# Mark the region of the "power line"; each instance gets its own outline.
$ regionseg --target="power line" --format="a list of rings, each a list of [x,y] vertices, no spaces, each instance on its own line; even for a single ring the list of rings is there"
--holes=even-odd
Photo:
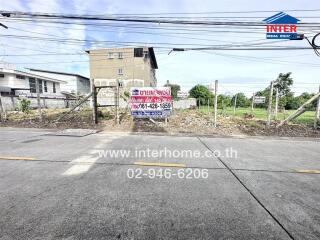
[[[218,25],[249,26],[264,26],[266,23],[256,22],[247,22],[235,21],[231,22],[207,21],[201,21],[179,20],[174,20],[163,18],[148,18],[148,19],[135,16],[134,18],[130,17],[123,17],[103,16],[105,17],[90,15],[84,15],[66,14],[44,13],[19,12],[6,11],[5,12],[0,12],[4,16],[13,16],[16,18],[23,18],[44,19],[42,18],[49,19],[55,19],[53,20],[59,19],[76,20],[99,21],[105,21],[124,22],[147,23],[154,23],[158,24],[162,23],[167,24],[190,25]],[[316,24],[314,25],[320,24],[318,21],[314,23],[301,23],[298,25]]]

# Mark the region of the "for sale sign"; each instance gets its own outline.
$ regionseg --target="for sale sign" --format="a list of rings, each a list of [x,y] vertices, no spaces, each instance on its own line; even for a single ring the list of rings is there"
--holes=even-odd
[[[172,104],[171,89],[168,87],[143,87],[139,88],[131,88],[131,115],[134,117],[147,118],[151,117],[152,118],[163,118],[167,117],[171,114],[172,108]]]
[[[263,96],[255,96],[254,99],[254,103],[259,104],[265,103],[266,98]]]

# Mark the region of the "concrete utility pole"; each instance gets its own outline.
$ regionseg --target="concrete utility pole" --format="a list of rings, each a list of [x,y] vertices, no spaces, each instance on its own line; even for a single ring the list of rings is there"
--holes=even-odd
[[[218,80],[215,80],[215,93],[214,108],[214,127],[218,126],[217,125],[217,111],[218,95]]]
[[[316,112],[314,124],[314,128],[317,129],[320,121],[320,96],[319,96],[317,102],[316,108]],[[320,95],[320,85],[319,87],[319,93]]]
[[[267,126],[270,126],[271,124],[272,107],[273,89],[274,83],[272,80],[270,86],[269,102],[268,109],[268,113]]]
[[[251,106],[251,110],[253,113],[254,107],[255,93],[256,92],[253,92],[252,101]]]
[[[275,110],[275,114],[274,112],[275,116],[275,119],[277,119],[278,112],[279,98],[279,91],[277,87],[276,89],[276,95]]]
[[[235,116],[236,112],[237,102],[237,98],[238,94],[236,94],[234,100],[234,104],[233,113]]]
[[[40,91],[39,81],[40,80],[36,79],[36,87],[37,101],[37,105],[38,111],[39,121],[42,122],[42,113],[41,106]]]

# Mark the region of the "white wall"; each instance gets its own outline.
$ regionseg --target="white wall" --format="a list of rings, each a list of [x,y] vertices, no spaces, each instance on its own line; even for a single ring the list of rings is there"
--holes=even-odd
[[[61,91],[78,93],[79,92],[82,94],[86,94],[90,92],[90,81],[84,78],[78,77],[79,76],[65,75],[53,73],[49,73],[37,71],[31,71],[33,70],[29,71],[40,76],[45,76],[49,78],[57,79],[62,81],[66,81],[66,83],[61,83],[60,88]],[[84,83],[87,82],[87,84]]]
[[[0,78],[0,86],[14,88],[29,88],[29,85],[28,78],[24,79],[16,79],[16,74],[14,73],[4,73],[5,77],[4,78]]]
[[[42,108],[48,108],[53,109],[66,108],[67,106],[71,107],[75,105],[75,100],[68,100],[61,98],[51,99],[45,98],[41,98],[41,99],[40,103]],[[17,96],[3,96],[1,97],[3,106],[5,110],[6,111],[10,111],[14,110],[19,107],[19,102],[20,102]],[[31,101],[31,108],[37,108],[37,99],[36,97],[30,98],[26,98]],[[89,106],[89,100],[88,102],[83,104],[82,106],[90,107]]]
[[[17,88],[30,88],[29,81],[29,77],[25,76],[25,79],[18,79],[17,80],[16,75],[24,75],[22,74],[14,73],[10,73],[4,72],[5,77],[4,78],[0,78],[0,86],[4,87]],[[40,96],[55,97],[63,97],[62,93],[61,95],[60,83],[58,82],[55,83],[56,87],[56,93],[53,93],[53,83],[54,82],[42,79],[42,84],[43,92]],[[16,94],[19,95],[36,96],[36,93],[32,93],[28,90],[16,90]],[[44,81],[48,82],[47,83],[48,92],[44,92]]]
[[[176,109],[188,109],[192,106],[197,106],[197,103],[195,98],[187,98],[189,99],[185,99],[174,101],[173,102],[173,108]]]

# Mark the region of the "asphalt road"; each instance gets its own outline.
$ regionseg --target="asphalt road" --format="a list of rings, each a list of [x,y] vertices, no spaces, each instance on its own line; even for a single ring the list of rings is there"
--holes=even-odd
[[[197,239],[320,239],[320,140],[236,138],[217,138],[115,134],[95,134],[83,137],[61,136],[46,135],[47,131],[0,128],[0,240],[17,239]]]

